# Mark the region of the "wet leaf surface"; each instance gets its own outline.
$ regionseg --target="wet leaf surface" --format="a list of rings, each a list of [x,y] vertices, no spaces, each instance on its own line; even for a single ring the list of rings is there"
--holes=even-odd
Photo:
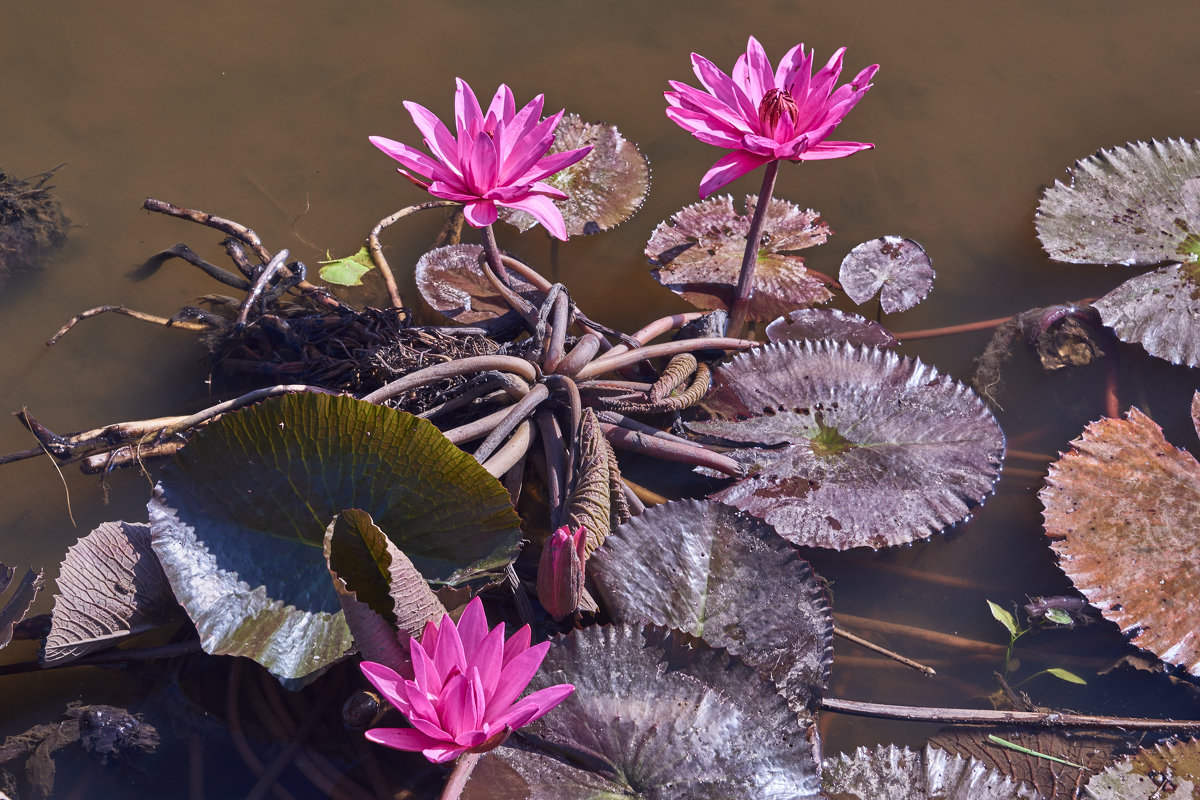
[[[590,234],[613,228],[631,217],[641,206],[649,191],[650,169],[648,161],[635,144],[626,140],[614,125],[584,122],[577,114],[565,114],[555,132],[555,140],[548,153],[553,154],[590,145],[594,148],[584,159],[545,179],[547,183],[567,193],[569,198],[554,202],[563,215],[568,236]],[[537,224],[533,217],[525,212],[501,207],[500,217],[525,233]]]
[[[25,618],[37,594],[44,585],[43,573],[27,569],[21,579],[9,593],[5,601],[4,596],[12,584],[16,569],[0,562],[0,599],[4,601],[0,606],[0,648],[5,647],[12,639],[14,626]]]
[[[456,582],[501,568],[513,558],[520,536],[517,519],[503,486],[425,421],[391,409],[343,397],[303,393],[275,399],[221,418],[197,434],[164,471],[149,506],[153,545],[177,597],[197,627],[207,653],[250,656],[284,679],[309,675],[338,659],[350,648],[350,637],[322,552],[326,526],[345,508],[366,510],[428,580]]]
[[[575,631],[552,646],[530,689],[569,681],[577,690],[558,707],[481,761],[463,796],[464,800],[590,800],[613,797],[664,800],[714,800],[734,797],[761,800],[816,800],[820,795],[814,753],[798,721],[774,687],[744,663],[691,637],[657,628],[608,625]]]
[[[1098,311],[1104,324],[1112,328],[1121,340],[1142,345],[1148,353],[1176,364],[1200,367],[1200,274],[1198,265],[1189,264],[1164,267],[1126,281],[1093,304]]]
[[[842,262],[839,273],[839,281],[849,297],[857,304],[862,304],[879,292],[881,309],[886,313],[894,313],[910,309],[922,301],[931,291],[935,274],[929,257],[918,242],[897,236],[885,236],[861,244],[852,249]]]
[[[1137,142],[1103,150],[1076,163],[1069,171],[1070,185],[1057,182],[1045,191],[1035,220],[1040,241],[1051,258],[1068,263],[1150,265],[1166,262],[1195,262],[1200,254],[1200,141],[1173,139],[1165,141]]]
[[[893,352],[826,342],[776,343],[739,355],[716,370],[714,386],[703,404],[711,419],[688,423],[693,430],[750,446],[729,453],[747,467],[750,475],[711,496],[766,520],[785,538],[802,545],[840,549],[891,546],[924,538],[966,518],[986,497],[999,475],[1005,439],[994,417],[972,391],[917,360],[903,358]]]
[[[476,323],[501,316],[512,310],[502,298],[480,268],[480,260],[483,256],[483,247],[472,244],[460,244],[436,248],[424,254],[418,261],[416,268],[416,281],[419,292],[430,306],[452,320],[466,324]],[[521,277],[510,271],[507,278],[515,291],[537,305],[540,301],[541,294]]]
[[[897,347],[900,343],[888,330],[878,323],[853,313],[830,308],[794,310],[785,316],[778,318],[767,325],[766,334],[770,342],[830,339],[857,346]]]
[[[713,501],[684,500],[652,507],[615,530],[590,563],[589,571],[616,622],[647,621],[694,635],[739,657],[770,679],[797,709],[813,707],[827,684],[832,657],[833,617],[828,595],[822,582],[791,545],[760,520]]]
[[[180,617],[182,613],[151,544],[149,525],[124,522],[106,522],[82,538],[68,550],[60,570],[51,623],[42,658],[45,665],[69,661],[91,652],[114,646],[122,638],[158,627]]]
[[[870,749],[861,746],[851,755],[843,754],[826,760],[824,765],[823,784],[828,800],[1038,800],[1039,795],[1028,787],[989,769],[982,762],[947,753],[929,746],[920,753],[904,748],[880,745]]]
[[[1096,800],[1200,800],[1200,743],[1194,740],[1182,741],[1172,740],[1141,751],[1118,762],[1090,780],[1086,786],[1087,796]]]
[[[757,198],[747,195],[745,216],[735,212],[732,197],[725,195],[687,206],[657,227],[646,246],[645,254],[656,268],[651,273],[655,280],[700,309],[728,309],[738,280],[750,224]],[[824,303],[833,296],[822,280],[807,271],[797,251],[824,243],[831,232],[816,212],[773,197],[768,207],[748,311],[750,320],[769,320],[799,308]]]
[[[1038,495],[1044,506],[1045,530],[1063,570],[1086,599],[1131,638],[1132,643],[1195,675],[1200,674],[1200,630],[1195,613],[1200,597],[1200,465],[1192,455],[1167,443],[1159,426],[1134,407],[1124,419],[1102,419],[1087,426],[1070,451],[1051,464],[1045,486]]]

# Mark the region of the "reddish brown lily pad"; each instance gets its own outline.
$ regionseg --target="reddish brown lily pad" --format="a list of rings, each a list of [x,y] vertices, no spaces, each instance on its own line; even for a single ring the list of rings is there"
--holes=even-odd
[[[704,200],[684,208],[656,228],[646,246],[645,255],[656,268],[651,273],[654,279],[700,309],[728,309],[737,283],[746,244],[746,237],[757,200],[755,196],[746,197],[746,215],[737,214],[729,195]],[[753,290],[748,306],[748,317],[755,320],[769,320],[799,308],[827,302],[833,296],[821,279],[807,272],[803,257],[794,254],[800,250],[824,243],[831,232],[817,212],[777,199],[771,199],[765,218]]]
[[[1200,599],[1200,465],[1192,455],[1167,443],[1159,426],[1134,407],[1124,419],[1102,419],[1087,426],[1070,451],[1050,466],[1045,488],[1038,494],[1044,506],[1045,529],[1063,570],[1082,594],[1137,645],[1171,664],[1182,666],[1194,675],[1200,675],[1200,628],[1195,611]]]
[[[462,244],[436,248],[424,254],[416,265],[416,281],[419,292],[429,305],[454,321],[469,324],[499,317],[511,310],[481,269],[480,260],[483,256],[483,249],[480,245]],[[510,270],[508,276],[510,284],[516,292],[535,304],[540,301],[540,293],[530,284]]]
[[[770,342],[830,339],[858,346],[897,347],[900,343],[888,330],[878,323],[853,313],[831,308],[810,308],[796,310],[769,323],[765,331]]]
[[[849,297],[860,306],[879,291],[881,308],[886,313],[894,313],[910,309],[922,301],[931,291],[935,274],[929,257],[919,243],[913,240],[896,236],[885,236],[861,244],[852,249],[842,262],[839,273],[839,281]]]

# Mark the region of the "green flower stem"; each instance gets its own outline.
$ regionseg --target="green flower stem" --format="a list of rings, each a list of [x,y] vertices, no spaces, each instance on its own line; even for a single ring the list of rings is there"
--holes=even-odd
[[[441,795],[441,800],[458,800],[469,779],[472,772],[483,754],[467,752],[457,758],[454,767]]]
[[[758,258],[764,221],[773,192],[779,167],[779,159],[767,163],[755,210],[747,236],[747,242],[732,306],[727,331],[730,335],[737,336],[741,334],[745,326],[747,314],[747,304],[753,290],[753,280]]]
[[[367,239],[367,246],[374,262],[379,269],[388,291],[390,299],[394,307],[401,308],[404,304],[393,274],[383,253],[380,241],[380,235],[383,229],[412,214],[425,210],[461,205],[453,201],[439,200],[409,206],[396,212],[380,221],[370,232]]]

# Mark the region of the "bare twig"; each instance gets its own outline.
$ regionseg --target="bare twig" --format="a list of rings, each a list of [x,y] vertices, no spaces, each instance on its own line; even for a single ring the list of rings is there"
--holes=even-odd
[[[52,347],[70,330],[76,325],[84,320],[106,313],[115,313],[157,325],[195,332],[206,332],[214,329],[211,325],[185,321],[177,321],[133,310],[121,305],[106,305],[86,310],[69,319],[45,344]]]
[[[928,676],[936,676],[936,671],[932,668],[897,653],[835,626],[834,634],[865,648],[894,660],[904,665],[919,671]]]
[[[384,280],[392,304],[398,308],[404,305],[393,274],[383,253],[380,238],[383,229],[406,217],[419,211],[460,205],[452,201],[440,200],[422,203],[404,208],[383,219],[373,227],[367,238],[367,246],[374,262]]]
[[[826,697],[819,703],[822,710],[870,717],[943,723],[997,725],[1024,725],[1047,728],[1097,728],[1123,730],[1173,731],[1200,731],[1200,721],[1189,721],[1085,715],[1047,711],[1014,711],[904,706],[865,702]]]

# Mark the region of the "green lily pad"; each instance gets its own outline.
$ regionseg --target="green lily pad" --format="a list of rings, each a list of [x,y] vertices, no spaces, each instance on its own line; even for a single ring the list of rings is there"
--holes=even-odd
[[[271,399],[258,406],[223,417],[198,433],[165,470],[149,505],[152,544],[176,595],[197,627],[206,652],[251,657],[282,678],[300,678],[333,663],[350,649],[350,636],[322,553],[326,527],[345,508],[366,510],[428,580],[455,584],[502,568],[514,557],[520,537],[518,520],[503,486],[427,422],[402,412],[349,398],[310,393]]]

